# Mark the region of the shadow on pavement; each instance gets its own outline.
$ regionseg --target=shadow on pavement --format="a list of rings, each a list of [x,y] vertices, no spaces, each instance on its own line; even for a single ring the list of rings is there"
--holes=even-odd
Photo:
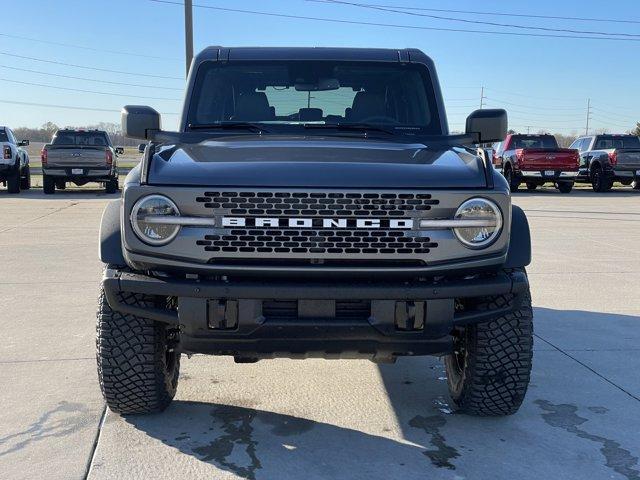
[[[33,189],[16,194],[9,194],[0,188],[0,198],[6,198],[32,200],[48,200],[91,199],[115,199],[120,198],[121,194],[120,191],[113,194],[106,194],[104,189],[98,188],[70,188],[63,191],[57,191],[52,195],[45,195],[41,189]]]
[[[511,195],[513,198],[524,197],[538,197],[543,196],[545,197],[554,196],[566,198],[574,196],[579,196],[583,198],[600,198],[604,199],[609,198],[633,197],[640,196],[640,191],[634,190],[630,187],[619,186],[621,187],[615,187],[607,192],[594,192],[593,190],[584,188],[576,188],[567,194],[560,193],[558,190],[552,187],[545,187],[530,191],[521,188]]]
[[[147,434],[180,451],[243,478],[288,479],[343,479],[356,478],[424,478],[425,470],[429,468],[429,460],[421,455],[426,448],[406,442],[311,420],[249,407],[185,401],[176,401],[159,417],[128,417],[124,419]]]
[[[391,479],[456,478],[456,473],[464,476],[473,471],[482,479],[485,474],[500,478],[537,478],[560,471],[569,478],[583,478],[590,471],[618,473],[630,479],[638,478],[638,458],[634,454],[634,428],[625,417],[625,395],[555,349],[537,339],[532,385],[521,411],[513,416],[498,418],[479,418],[454,413],[449,400],[443,366],[439,359],[431,357],[408,357],[399,359],[395,365],[379,365],[378,371],[386,389],[388,402],[396,416],[396,423],[375,431],[358,430],[315,420],[259,409],[252,400],[227,404],[176,400],[162,415],[124,418],[135,428],[184,454],[245,479]],[[637,316],[536,308],[537,334],[543,338],[556,336],[562,349],[564,342],[575,341],[569,348],[608,348],[600,339],[638,322]],[[634,333],[617,342],[619,349],[631,348],[638,342],[638,334]],[[593,456],[589,462],[572,462],[577,451]],[[531,449],[532,455],[522,457],[522,449]],[[539,462],[540,455],[548,456],[545,465]],[[584,331],[584,337],[573,335],[577,330]],[[331,412],[319,412],[325,417],[331,417]]]

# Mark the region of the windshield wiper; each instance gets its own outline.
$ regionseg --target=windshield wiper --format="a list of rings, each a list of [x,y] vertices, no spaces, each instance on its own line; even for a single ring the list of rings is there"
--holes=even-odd
[[[353,131],[359,131],[366,134],[368,131],[375,132],[384,133],[388,135],[396,135],[397,133],[395,129],[363,123],[337,123],[335,124],[304,124],[305,129],[329,129]]]
[[[248,130],[254,132],[264,132],[269,133],[269,130],[266,129],[261,125],[257,123],[245,122],[219,122],[221,123],[199,124],[189,124],[188,127],[191,130]]]

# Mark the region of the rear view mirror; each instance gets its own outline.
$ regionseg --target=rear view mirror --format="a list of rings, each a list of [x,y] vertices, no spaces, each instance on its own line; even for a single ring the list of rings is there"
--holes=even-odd
[[[159,131],[161,128],[161,123],[160,114],[153,108],[146,106],[126,105],[123,109],[121,115],[121,124],[123,133],[126,137],[140,139],[148,139],[152,131]]]
[[[124,148],[125,147],[115,147],[115,150],[116,154],[121,155],[123,155],[125,151]]]
[[[30,143],[30,141],[28,140],[21,140],[18,144],[18,146],[28,146]]]
[[[466,118],[466,134],[474,136],[476,143],[485,143],[501,141],[507,136],[508,120],[507,112],[502,109],[481,109],[473,112]]]
[[[138,146],[138,153],[144,153],[146,146],[146,144],[144,143],[140,143]]]
[[[321,91],[338,90],[340,86],[339,80],[334,78],[320,78],[316,84],[310,83],[296,83],[294,87],[296,91]]]

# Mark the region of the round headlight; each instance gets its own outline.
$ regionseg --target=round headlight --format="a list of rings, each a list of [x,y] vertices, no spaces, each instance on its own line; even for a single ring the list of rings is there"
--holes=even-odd
[[[164,245],[172,241],[178,233],[181,227],[178,225],[170,223],[170,217],[176,217],[181,215],[175,203],[168,198],[161,195],[149,195],[137,201],[132,210],[130,219],[132,227],[137,236],[144,242],[156,246]]]
[[[454,232],[459,241],[469,248],[479,249],[487,247],[497,238],[500,233],[503,223],[502,215],[500,210],[496,204],[486,199],[480,198],[474,198],[464,202],[458,209],[455,215],[455,219],[463,224],[465,220],[469,226],[463,226],[454,228]]]

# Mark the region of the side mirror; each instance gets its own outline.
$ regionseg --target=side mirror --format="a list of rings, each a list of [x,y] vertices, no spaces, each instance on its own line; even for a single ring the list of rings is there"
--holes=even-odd
[[[18,144],[18,146],[22,147],[24,146],[28,146],[30,143],[30,141],[28,140],[21,140]]]
[[[115,151],[117,155],[123,155],[125,151],[124,147],[115,147]]]
[[[126,137],[140,139],[145,139],[149,138],[151,131],[161,131],[161,123],[160,114],[153,108],[146,106],[126,105],[121,112],[121,124],[123,133]]]
[[[473,112],[466,118],[466,134],[475,137],[475,143],[485,143],[501,141],[507,136],[508,120],[507,112],[503,109],[481,109]]]
[[[146,146],[146,144],[144,143],[142,143],[138,145],[138,152],[140,153],[144,153]]]

